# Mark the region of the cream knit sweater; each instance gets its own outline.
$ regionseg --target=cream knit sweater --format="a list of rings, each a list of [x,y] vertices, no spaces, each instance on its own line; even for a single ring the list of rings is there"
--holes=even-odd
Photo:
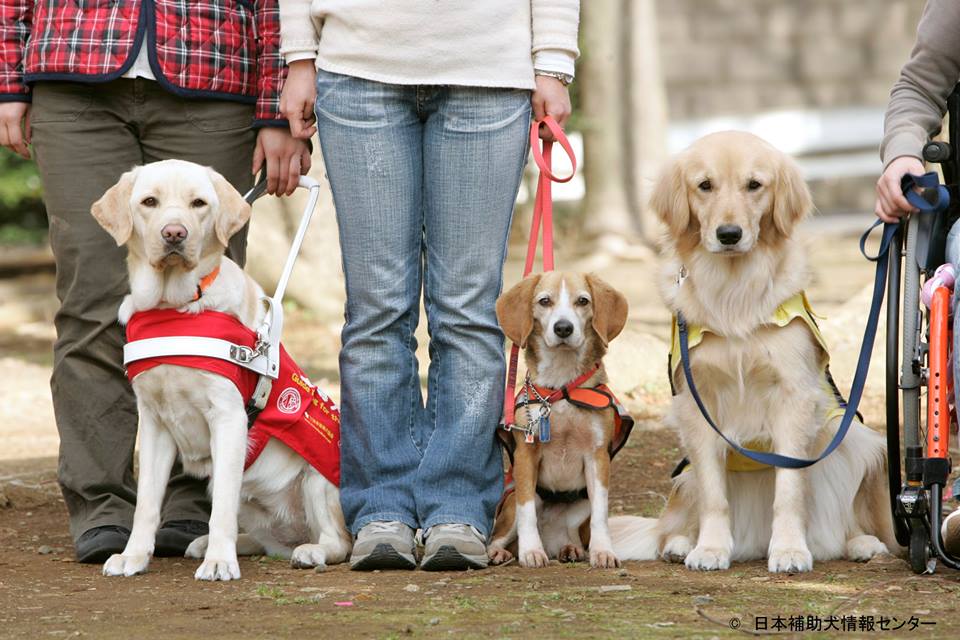
[[[578,48],[579,0],[279,0],[281,19],[281,51],[287,62],[315,58],[317,69],[388,83],[480,86],[534,89],[534,70],[553,71],[573,75]]]

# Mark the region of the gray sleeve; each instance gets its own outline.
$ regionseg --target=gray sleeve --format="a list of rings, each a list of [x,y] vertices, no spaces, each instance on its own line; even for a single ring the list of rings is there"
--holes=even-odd
[[[956,0],[928,0],[919,23],[916,44],[891,91],[890,101],[885,115],[884,135],[880,150],[884,168],[897,157],[906,156],[922,158],[922,148],[931,137],[939,133],[946,108],[947,98],[960,77],[960,3]]]

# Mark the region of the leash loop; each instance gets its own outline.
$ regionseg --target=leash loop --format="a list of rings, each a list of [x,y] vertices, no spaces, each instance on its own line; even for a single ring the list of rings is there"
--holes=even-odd
[[[551,181],[561,183],[569,182],[575,174],[577,169],[577,160],[571,144],[560,126],[552,116],[547,116],[541,121],[536,121],[532,124],[530,132],[530,143],[534,160],[541,172],[541,176],[545,176]],[[541,124],[546,126],[568,157],[571,163],[572,169],[570,175],[562,178],[556,176],[552,170],[551,160],[553,141],[543,140],[542,151],[539,144],[539,129]]]
[[[950,194],[947,187],[939,183],[939,177],[936,172],[929,172],[920,176],[905,174],[901,180],[901,190],[909,203],[923,213],[936,213],[944,210],[949,206]]]
[[[690,392],[701,414],[710,427],[736,452],[753,461],[773,467],[800,469],[811,466],[827,457],[842,443],[855,417],[864,389],[879,321],[879,317],[886,287],[888,264],[886,258],[893,239],[899,229],[899,223],[884,223],[878,220],[869,227],[860,239],[861,251],[867,259],[876,263],[874,286],[871,303],[854,377],[840,424],[833,438],[822,452],[814,459],[804,459],[768,452],[757,451],[743,447],[726,436],[716,424],[705,405],[695,385],[690,364],[687,323],[682,314],[677,313],[677,323],[683,373]],[[931,172],[920,176],[906,175],[901,183],[904,193],[910,203],[917,208],[919,214],[936,213],[945,210],[949,205],[950,199],[948,190],[940,184],[936,172]],[[883,230],[880,247],[874,257],[865,252],[865,243],[872,230],[882,224]],[[930,200],[916,192],[915,188],[922,188],[925,194],[935,193],[935,199]]]

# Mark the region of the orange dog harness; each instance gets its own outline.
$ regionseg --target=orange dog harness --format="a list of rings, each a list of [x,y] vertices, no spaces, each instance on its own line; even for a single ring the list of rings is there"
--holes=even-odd
[[[247,404],[250,419],[245,470],[254,463],[271,438],[276,438],[299,454],[332,483],[339,486],[340,468],[340,412],[331,399],[311,383],[281,345],[279,374],[273,384],[265,407],[260,411],[250,405],[259,377],[257,373],[232,361],[209,356],[181,355],[165,355],[136,360],[127,364],[127,376],[132,381],[140,374],[157,366],[167,364],[208,371],[228,378],[236,387]],[[185,336],[221,339],[254,351],[257,347],[257,334],[231,315],[210,310],[195,314],[182,313],[174,309],[157,309],[133,314],[126,329],[128,343],[160,337]]]
[[[503,431],[522,430],[526,435],[525,442],[532,443],[537,436],[542,443],[549,442],[550,436],[549,416],[552,409],[552,404],[561,401],[566,401],[580,408],[601,411],[614,408],[615,430],[610,446],[611,458],[624,446],[635,422],[605,383],[591,387],[581,386],[597,372],[600,363],[558,390],[537,385],[528,379],[514,399],[514,409],[527,409],[529,419],[526,427],[521,427],[516,424],[503,425]],[[538,405],[537,416],[533,416],[529,409],[530,405]],[[512,438],[500,438],[511,443],[508,448],[512,458]],[[534,421],[538,422],[539,432],[536,437]]]
[[[599,364],[560,389],[555,389],[534,385],[529,378],[515,398],[515,409],[529,409],[530,405],[538,404],[539,438],[541,442],[549,442],[549,426],[544,430],[544,420],[548,423],[552,403],[565,401],[584,409],[602,411],[613,408],[614,412],[614,432],[608,450],[611,460],[626,443],[634,425],[634,420],[605,383],[588,388],[580,386],[594,375],[599,368]],[[511,462],[511,468],[505,479],[505,490],[497,509],[498,513],[508,495],[513,492],[512,475],[512,464],[516,441],[507,433],[512,430],[525,431],[527,442],[533,442],[535,427],[529,423],[525,427],[504,425],[498,432],[499,441],[507,452]],[[557,492],[537,486],[536,491],[545,502],[568,503],[588,498],[586,488],[571,491]]]

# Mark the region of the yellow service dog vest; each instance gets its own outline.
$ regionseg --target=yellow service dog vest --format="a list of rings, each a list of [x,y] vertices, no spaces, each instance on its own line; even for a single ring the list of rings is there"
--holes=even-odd
[[[814,313],[804,292],[802,290],[778,306],[768,324],[785,327],[795,320],[802,320],[810,331],[821,348],[822,383],[834,402],[826,414],[826,423],[843,415],[847,403],[836,386],[829,371],[829,352],[824,338],[814,318]],[[671,348],[668,365],[671,389],[676,394],[674,381],[681,364],[679,333],[676,319],[674,316],[672,327]],[[731,449],[728,453],[726,466],[729,471],[754,471],[768,469],[769,466],[750,459]],[[705,334],[710,332],[709,328],[690,324],[688,328],[688,346],[691,351],[702,342]],[[772,444],[768,438],[742,443],[743,447],[755,450],[768,452],[772,451]],[[686,469],[686,466],[682,464],[674,474]]]

